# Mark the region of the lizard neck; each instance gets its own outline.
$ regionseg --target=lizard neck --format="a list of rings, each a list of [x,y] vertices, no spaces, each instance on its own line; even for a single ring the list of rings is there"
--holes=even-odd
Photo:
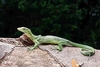
[[[27,33],[24,33],[33,41],[35,37],[34,33],[33,35],[31,31]]]

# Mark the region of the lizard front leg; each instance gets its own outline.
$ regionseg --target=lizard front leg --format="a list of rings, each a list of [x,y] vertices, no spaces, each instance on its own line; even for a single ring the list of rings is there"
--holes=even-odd
[[[34,50],[35,48],[39,46],[40,43],[36,40],[34,40],[34,44],[35,43],[33,47],[30,48],[30,50]]]
[[[38,41],[41,37],[41,35],[39,35],[34,38]]]

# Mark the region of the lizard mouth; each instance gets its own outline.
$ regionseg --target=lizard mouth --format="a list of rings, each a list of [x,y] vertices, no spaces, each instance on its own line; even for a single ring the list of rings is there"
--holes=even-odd
[[[19,28],[16,29],[19,30]]]
[[[17,30],[23,30],[27,28],[24,27],[18,27]]]
[[[17,28],[18,31],[22,31],[22,28],[20,27]]]
[[[18,28],[16,29],[20,31],[20,28]]]

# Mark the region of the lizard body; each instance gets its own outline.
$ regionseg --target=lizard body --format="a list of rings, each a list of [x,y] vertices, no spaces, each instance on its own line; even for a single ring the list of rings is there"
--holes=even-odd
[[[95,54],[95,49],[93,47],[81,44],[76,43],[71,41],[70,40],[59,37],[50,35],[44,36],[39,35],[37,36],[33,34],[32,34],[31,30],[25,27],[21,27],[17,28],[17,29],[27,35],[35,44],[31,49],[32,50],[39,46],[39,44],[44,43],[58,44],[57,48],[60,52],[62,50],[63,46],[64,45],[77,47],[82,48],[80,52],[84,55],[87,56],[91,56]]]

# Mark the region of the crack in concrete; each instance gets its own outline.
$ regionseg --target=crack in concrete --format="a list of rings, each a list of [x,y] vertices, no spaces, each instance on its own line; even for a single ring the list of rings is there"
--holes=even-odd
[[[51,56],[54,60],[55,61],[62,67],[67,67],[62,63],[55,57],[51,54],[48,50],[39,48],[40,50],[45,51]]]

